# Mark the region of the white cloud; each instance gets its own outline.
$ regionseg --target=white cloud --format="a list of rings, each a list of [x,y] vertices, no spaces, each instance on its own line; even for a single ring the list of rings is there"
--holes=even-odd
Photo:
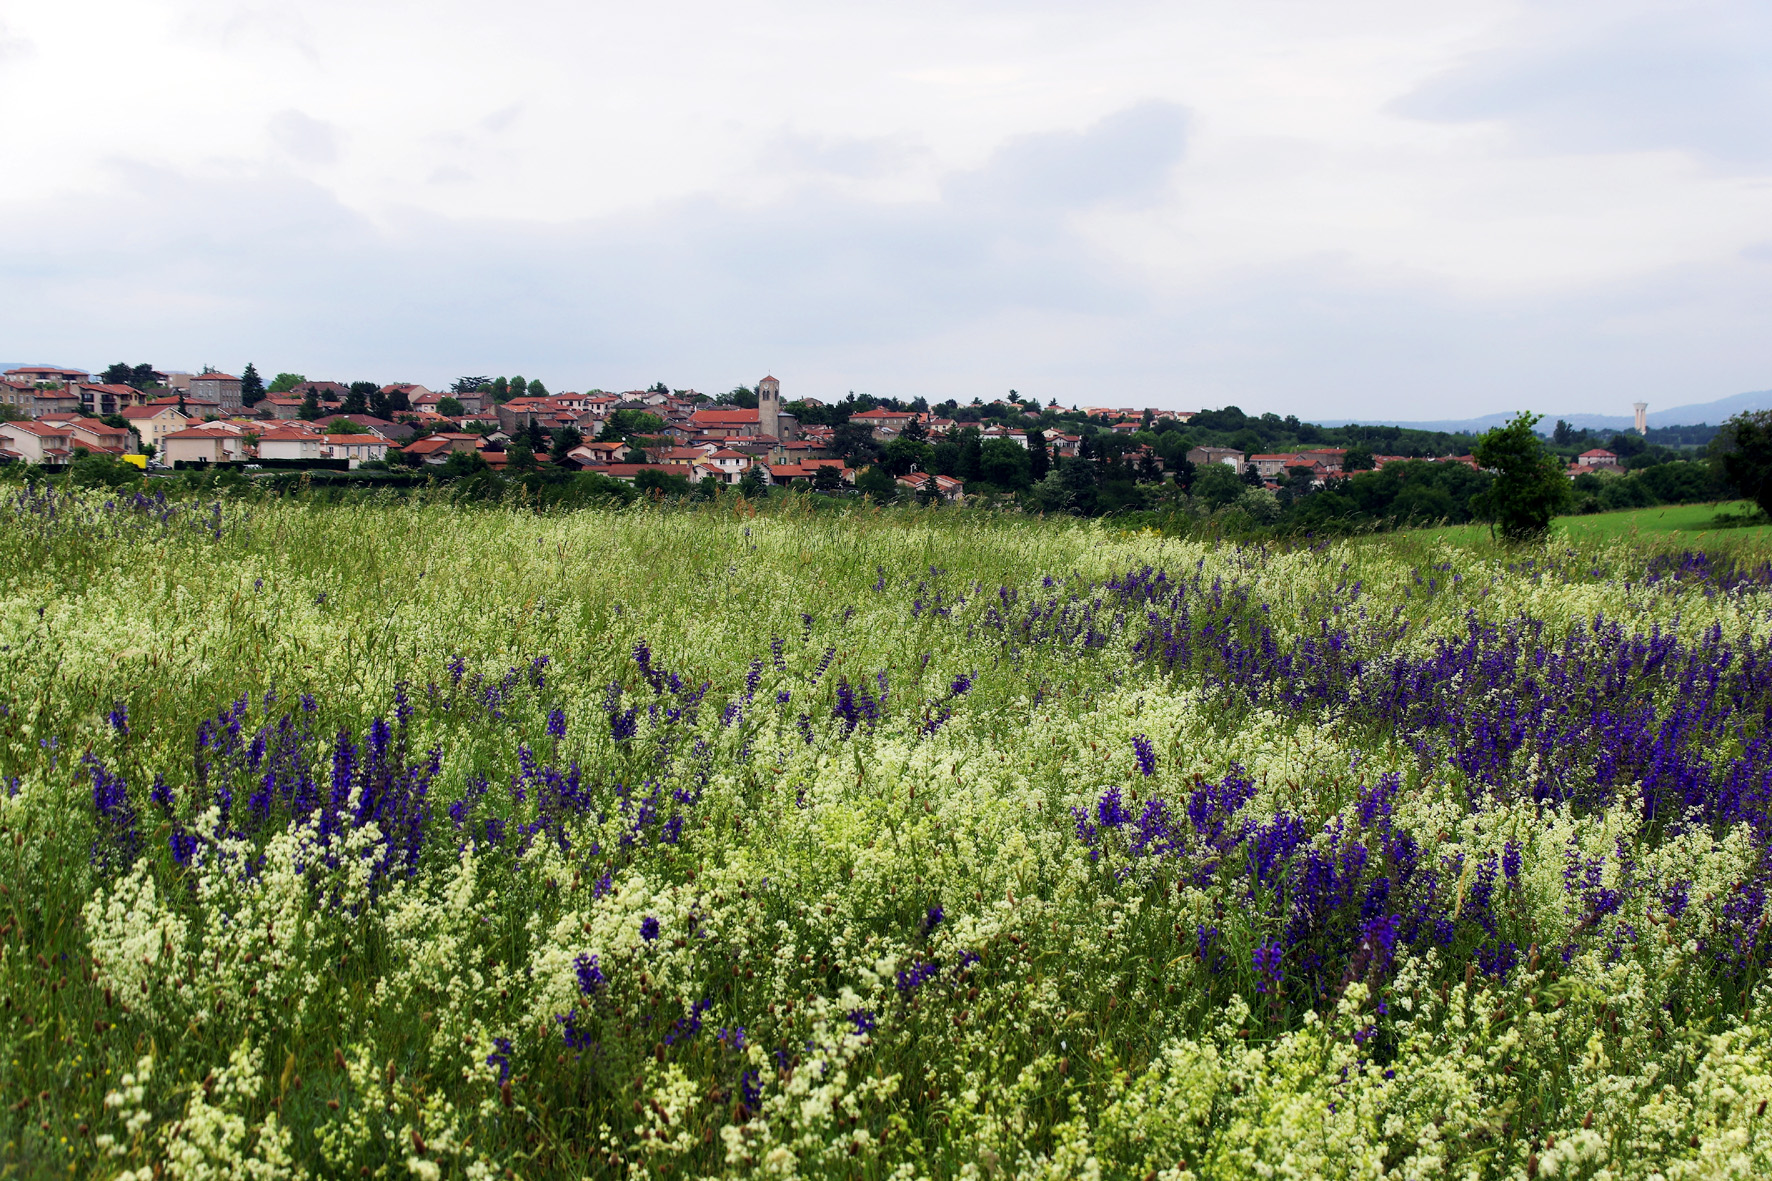
[[[206,0],[68,0],[13,19],[35,49],[0,100],[0,153],[87,162],[0,198],[0,315],[17,353],[98,365],[121,356],[435,382],[461,371],[522,371],[561,387],[653,382],[721,389],[770,369],[805,392],[1023,393],[1413,418],[1484,412],[1540,395],[1561,411],[1703,399],[1765,384],[1772,361],[1753,314],[1768,294],[1769,161],[1756,142],[1763,23],[1749,6],[1468,3],[1451,15],[1399,0],[1079,5],[980,1],[857,9],[798,0],[650,5],[310,0],[273,6]],[[79,64],[81,87],[41,85]]]
[[[339,131],[332,124],[313,118],[295,110],[284,110],[272,116],[267,125],[268,133],[275,144],[291,158],[300,163],[318,165],[332,164],[337,160],[339,148]]]

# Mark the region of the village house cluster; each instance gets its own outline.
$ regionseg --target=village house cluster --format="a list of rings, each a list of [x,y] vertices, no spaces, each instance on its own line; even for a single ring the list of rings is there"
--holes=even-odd
[[[562,455],[535,455],[536,462],[558,464],[630,481],[646,470],[736,486],[752,471],[768,485],[818,482],[823,467],[840,483],[853,484],[858,470],[836,451],[836,427],[803,424],[783,405],[779,381],[771,375],[757,382],[755,409],[716,403],[693,391],[567,392],[496,400],[487,392],[436,391],[410,382],[380,387],[408,407],[385,418],[342,412],[351,387],[339,382],[313,380],[245,404],[241,378],[227,374],[155,373],[154,389],[98,382],[86,371],[31,365],[0,374],[0,402],[27,417],[0,423],[0,462],[67,463],[80,449],[173,467],[232,463],[285,465],[338,460],[351,468],[394,455],[409,464],[442,466],[456,453],[475,454],[496,471],[507,467],[510,445],[535,427],[544,437],[569,427],[586,440]],[[932,439],[969,425],[930,413],[881,407],[858,412],[849,418],[880,445],[908,433]],[[1165,417],[1185,424],[1191,412],[1089,407],[1086,413],[1109,419],[1118,433],[1130,433]],[[626,410],[648,415],[647,447],[621,439],[596,439],[613,416]],[[957,477],[918,473],[899,479],[901,486],[957,499],[965,488]],[[1054,459],[1078,454],[1082,435],[1046,431],[1044,443]],[[978,428],[982,442],[1001,437],[1028,448],[1028,429],[988,423]],[[311,398],[320,415],[301,417]],[[824,406],[817,398],[803,398],[805,406]]]
[[[496,400],[489,391],[437,391],[410,382],[379,387],[383,401],[403,408],[382,417],[345,411],[352,387],[334,381],[307,381],[247,404],[241,378],[226,373],[154,373],[150,388],[96,381],[86,371],[28,365],[0,374],[0,404],[15,412],[0,424],[0,462],[66,464],[79,452],[108,453],[145,466],[187,467],[233,463],[283,467],[311,464],[351,468],[391,458],[418,467],[446,465],[457,454],[475,455],[493,470],[505,470],[522,440],[552,439],[569,427],[582,441],[568,450],[532,454],[533,462],[598,473],[630,483],[647,471],[720,485],[809,483],[835,487],[854,484],[859,470],[838,449],[837,427],[801,423],[782,400],[780,382],[770,375],[757,382],[755,408],[716,402],[693,391],[565,392]],[[1016,427],[1015,420],[1041,421],[1037,405],[997,403],[988,408],[999,421],[974,425],[921,410],[875,407],[848,416],[879,446],[905,435],[933,440],[960,429],[977,429],[982,442],[1004,438],[1027,449],[1035,426]],[[1192,465],[1223,464],[1271,490],[1307,481],[1318,488],[1350,475],[1342,447],[1253,454],[1232,447],[1196,446],[1185,454]],[[1085,406],[1088,418],[1123,436],[1149,429],[1165,419],[1185,425],[1196,412]],[[917,472],[897,478],[900,488],[956,500],[964,495],[964,482],[954,476]],[[1053,460],[1079,455],[1085,437],[1048,428],[1039,435]],[[1620,467],[1618,456],[1595,448],[1569,465],[1569,475]],[[1126,452],[1127,461],[1162,469],[1161,458],[1141,444]],[[613,439],[605,428],[613,421],[646,425]],[[1406,457],[1377,454],[1372,465],[1381,468]],[[1471,455],[1440,460],[1477,466]],[[808,396],[799,405],[820,408],[826,404]]]

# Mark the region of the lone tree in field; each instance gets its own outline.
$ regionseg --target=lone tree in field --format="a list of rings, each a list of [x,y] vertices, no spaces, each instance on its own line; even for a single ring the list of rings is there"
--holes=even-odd
[[[1553,516],[1571,499],[1571,485],[1558,458],[1545,450],[1533,428],[1540,416],[1522,412],[1506,425],[1486,431],[1473,450],[1473,456],[1481,467],[1496,473],[1492,482],[1473,502],[1504,540],[1511,543],[1539,539],[1547,533]]]
[[[1718,473],[1744,497],[1752,499],[1763,512],[1772,514],[1772,411],[1760,410],[1739,414],[1725,421],[1710,446],[1712,461]]]

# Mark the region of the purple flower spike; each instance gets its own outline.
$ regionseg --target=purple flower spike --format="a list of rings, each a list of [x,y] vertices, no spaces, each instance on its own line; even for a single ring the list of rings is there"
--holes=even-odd
[[[1136,759],[1142,775],[1147,778],[1155,775],[1157,768],[1157,757],[1152,744],[1147,736],[1142,734],[1134,736],[1132,740]]]

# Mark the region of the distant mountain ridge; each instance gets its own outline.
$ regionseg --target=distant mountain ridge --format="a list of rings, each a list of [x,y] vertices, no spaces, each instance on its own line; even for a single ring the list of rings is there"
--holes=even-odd
[[[1772,389],[1743,393],[1710,402],[1684,405],[1657,410],[1652,405],[1646,417],[1649,427],[1716,425],[1736,414],[1746,411],[1772,409]],[[1339,426],[1354,423],[1365,425],[1387,425],[1434,431],[1479,433],[1503,425],[1514,417],[1514,411],[1458,420],[1407,421],[1388,419],[1342,418],[1318,421],[1321,426]],[[1582,413],[1545,414],[1538,426],[1539,432],[1548,435],[1559,418],[1578,429],[1609,430],[1627,430],[1634,426],[1634,416]]]

